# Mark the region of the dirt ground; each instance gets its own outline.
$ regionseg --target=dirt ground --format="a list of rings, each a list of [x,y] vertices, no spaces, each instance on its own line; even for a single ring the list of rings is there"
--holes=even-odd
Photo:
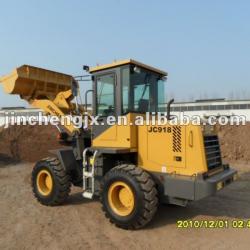
[[[250,240],[249,235],[250,229],[236,229],[231,227],[226,229],[181,229],[176,226],[176,220],[215,220],[222,219],[226,220],[243,219],[250,219],[250,165],[235,165],[240,173],[239,180],[221,191],[215,196],[190,204],[185,208],[170,206],[161,206],[152,223],[144,229],[137,231],[126,231],[119,229],[112,225],[105,219],[98,200],[92,201],[84,200],[81,196],[81,189],[74,188],[66,204],[58,207],[46,207],[39,204],[33,197],[30,186],[30,175],[32,164],[28,163],[13,164],[2,160],[0,171],[0,249],[110,249],[208,249],[249,249]]]
[[[138,231],[124,231],[110,224],[101,211],[101,206],[98,200],[91,201],[82,199],[80,188],[73,188],[70,196],[65,205],[57,207],[46,207],[41,205],[34,199],[30,185],[30,174],[34,163],[23,163],[36,161],[48,155],[48,150],[61,147],[56,140],[57,130],[53,127],[44,127],[38,126],[32,127],[26,126],[22,128],[13,126],[5,130],[0,130],[0,249],[108,249],[236,249],[249,249],[250,239],[249,235],[250,229],[225,228],[209,229],[202,228],[198,229],[194,228],[177,228],[176,221],[181,220],[235,220],[250,220],[250,153],[248,145],[250,138],[250,124],[244,127],[228,127],[218,128],[219,135],[221,143],[222,155],[224,163],[229,163],[239,171],[239,180],[221,191],[215,196],[197,202],[191,203],[185,208],[173,206],[161,206],[154,220],[145,228]]]

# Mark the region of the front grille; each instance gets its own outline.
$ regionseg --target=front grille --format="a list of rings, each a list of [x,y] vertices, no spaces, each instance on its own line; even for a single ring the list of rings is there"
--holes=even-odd
[[[222,165],[221,154],[220,149],[219,140],[217,135],[210,135],[208,136],[204,136],[204,142],[206,157],[208,168],[208,170],[210,170],[218,167]]]

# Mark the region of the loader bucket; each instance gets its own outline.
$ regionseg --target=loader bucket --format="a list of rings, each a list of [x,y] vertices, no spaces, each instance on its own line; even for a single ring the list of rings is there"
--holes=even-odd
[[[2,82],[3,86],[5,92],[11,94],[16,94],[20,95],[24,99],[33,99],[46,96],[49,99],[54,99],[59,92],[64,91],[71,89],[71,85],[73,78],[72,76],[52,71],[27,65],[23,65],[23,66],[16,68],[12,73],[1,78],[0,82]]]

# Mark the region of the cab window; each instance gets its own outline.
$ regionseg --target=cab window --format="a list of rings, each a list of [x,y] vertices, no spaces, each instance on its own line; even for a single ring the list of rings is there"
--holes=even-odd
[[[105,74],[107,75],[98,76],[96,81],[97,91],[97,108],[96,106],[97,111],[97,115],[102,116],[108,116],[115,115],[115,75],[113,74]]]
[[[140,68],[134,69],[128,66],[122,69],[121,73],[122,77],[121,76],[122,86],[122,113],[125,114],[131,112],[140,113],[153,112],[157,112],[162,104],[164,106],[165,98],[165,82],[161,80],[161,77],[157,74],[148,70]]]

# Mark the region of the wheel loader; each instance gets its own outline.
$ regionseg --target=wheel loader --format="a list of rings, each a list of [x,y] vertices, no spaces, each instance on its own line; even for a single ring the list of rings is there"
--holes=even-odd
[[[68,196],[72,185],[78,186],[83,189],[83,197],[87,199],[99,197],[106,217],[117,226],[124,229],[140,229],[150,222],[155,214],[160,203],[173,204],[180,206],[186,206],[189,202],[199,200],[214,194],[235,180],[236,171],[222,162],[218,137],[213,127],[204,125],[174,125],[169,122],[164,125],[143,122],[140,126],[135,124],[138,114],[145,118],[147,114],[157,114],[161,105],[165,100],[165,86],[167,73],[151,66],[130,59],[92,67],[84,66],[92,83],[92,89],[86,92],[85,103],[78,103],[79,81],[86,78],[68,75],[27,65],[17,68],[10,74],[1,78],[2,85],[6,93],[18,95],[32,106],[43,110],[46,114],[61,117],[68,115],[90,116],[86,111],[88,96],[92,95],[91,115],[100,123],[89,126],[76,127],[72,124],[65,125],[65,132],[59,134],[61,143],[68,146],[48,152],[49,157],[41,160],[35,164],[32,174],[32,189],[37,200],[43,205],[52,206],[62,204]],[[109,124],[107,119],[111,116],[116,117],[126,117],[127,125]],[[167,117],[171,122],[170,109],[172,100],[168,102]]]

